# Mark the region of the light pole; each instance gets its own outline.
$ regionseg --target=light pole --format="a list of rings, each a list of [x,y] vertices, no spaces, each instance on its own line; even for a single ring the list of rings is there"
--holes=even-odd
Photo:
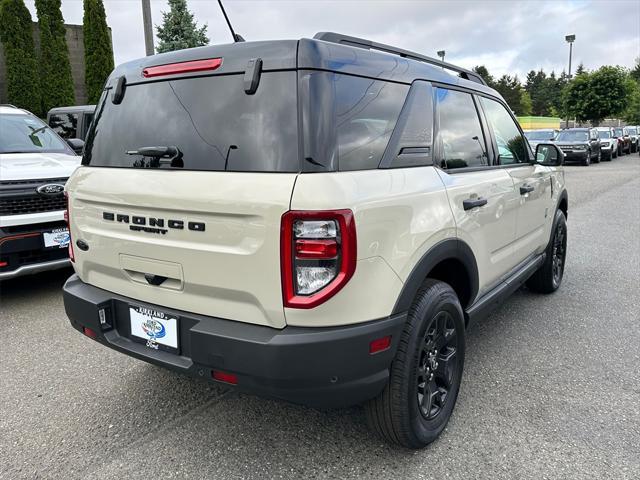
[[[570,47],[569,55],[569,59],[568,76],[569,80],[571,80],[571,76],[572,54],[572,49],[573,41],[574,43],[576,37],[575,34],[573,34],[565,36],[565,40],[569,43]],[[567,129],[569,126],[569,118],[567,113],[566,126]]]
[[[142,0],[143,26],[144,30],[145,48],[147,57],[148,56],[154,55],[153,32],[151,15],[150,0]]]
[[[445,50],[441,50],[437,52],[437,56],[440,57],[441,61],[444,62],[445,52]]]

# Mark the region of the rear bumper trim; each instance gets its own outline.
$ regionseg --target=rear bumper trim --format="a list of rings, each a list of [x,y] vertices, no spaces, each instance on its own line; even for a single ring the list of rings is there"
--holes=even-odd
[[[394,356],[406,317],[406,313],[351,326],[309,328],[288,326],[280,330],[268,327],[178,311],[129,299],[84,283],[74,274],[64,285],[64,305],[72,326],[78,331],[87,326],[98,333],[96,340],[108,347],[142,360],[193,376],[212,380],[212,370],[220,370],[236,374],[238,378],[237,390],[321,408],[347,406],[361,403],[376,396],[384,387],[389,377],[389,367]],[[128,309],[130,304],[143,305],[176,315],[180,318],[179,331],[179,354],[151,349],[140,343],[131,340]],[[371,340],[392,335],[392,348],[372,355],[368,354]],[[101,330],[98,314],[100,308],[106,308],[112,328],[106,331]]]
[[[61,259],[40,263],[25,265],[17,268],[17,269],[1,273],[0,274],[0,280],[2,280],[24,275],[39,273],[45,271],[63,268],[70,266],[70,262],[68,258]]]

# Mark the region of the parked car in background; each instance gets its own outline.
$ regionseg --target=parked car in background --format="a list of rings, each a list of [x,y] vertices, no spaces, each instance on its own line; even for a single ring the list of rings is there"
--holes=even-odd
[[[631,147],[631,141],[626,127],[613,127],[614,134],[617,139],[618,143],[618,154],[622,155],[630,153]]]
[[[613,129],[610,127],[598,127],[597,130],[601,145],[602,156],[602,160],[606,160],[611,161],[612,159],[617,157],[618,142],[614,135]]]
[[[601,145],[596,128],[572,128],[560,131],[556,138],[557,145],[561,148],[565,155],[565,162],[579,162],[583,165],[588,166],[592,162],[599,163],[601,159]]]
[[[532,149],[535,150],[536,146],[540,143],[547,143],[554,140],[559,131],[552,129],[539,129],[537,130],[533,130],[525,131],[524,134],[528,141]]]
[[[65,139],[77,139],[84,140],[94,116],[95,109],[95,105],[85,105],[81,106],[58,107],[50,110],[47,115],[47,124],[59,135]]]
[[[69,145],[41,120],[27,111],[9,106],[0,106],[0,280],[26,274],[68,266],[69,262],[68,253],[69,233],[64,220],[65,201],[64,186],[68,178],[80,163],[81,157],[77,156]]]
[[[637,126],[626,126],[629,135],[630,143],[630,152],[634,153],[638,151],[639,136],[640,132]]]

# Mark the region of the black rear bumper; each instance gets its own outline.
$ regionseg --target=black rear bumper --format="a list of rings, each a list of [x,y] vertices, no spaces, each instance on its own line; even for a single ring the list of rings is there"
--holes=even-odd
[[[86,326],[97,333],[96,340],[106,346],[142,360],[193,376],[212,380],[213,370],[235,374],[238,380],[235,388],[242,391],[322,408],[355,405],[372,398],[382,391],[388,379],[389,369],[405,322],[406,314],[351,326],[314,328],[288,326],[280,330],[268,327],[188,313],[129,299],[86,284],[74,274],[64,285],[64,306],[73,327],[81,333]],[[146,306],[179,316],[179,354],[153,349],[130,339],[129,305]],[[390,349],[373,354],[368,353],[371,341],[388,335],[392,337]],[[105,309],[107,326],[100,326],[99,309]]]

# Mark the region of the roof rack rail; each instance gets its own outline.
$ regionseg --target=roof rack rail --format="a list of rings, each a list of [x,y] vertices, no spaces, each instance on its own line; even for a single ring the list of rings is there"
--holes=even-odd
[[[319,32],[314,37],[314,39],[366,49],[372,50],[376,50],[427,63],[457,72],[460,77],[483,85],[487,85],[483,78],[478,74],[470,70],[414,52],[360,38],[332,32]]]
[[[16,109],[19,108],[14,105],[10,104],[6,103],[8,104],[0,104],[0,107],[5,107],[14,108]]]

